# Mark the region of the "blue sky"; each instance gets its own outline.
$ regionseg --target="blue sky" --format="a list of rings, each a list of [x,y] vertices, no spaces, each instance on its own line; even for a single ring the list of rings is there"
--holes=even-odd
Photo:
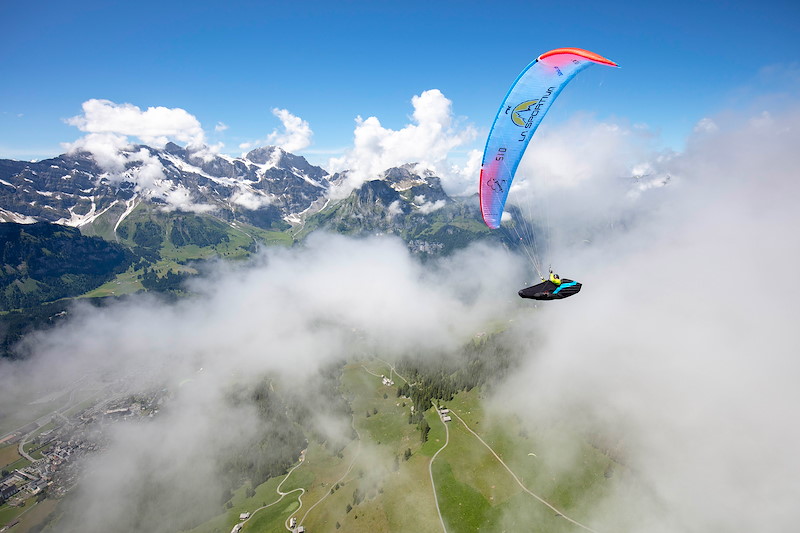
[[[81,104],[94,98],[145,108],[160,106],[184,109],[201,123],[209,144],[224,143],[223,152],[237,154],[283,127],[272,109],[283,109],[307,122],[314,134],[310,146],[297,151],[319,165],[353,145],[355,118],[376,116],[384,128],[399,130],[412,121],[412,97],[436,88],[450,101],[457,124],[476,128],[475,138],[457,150],[481,149],[499,102],[520,70],[543,51],[566,46],[586,48],[618,62],[622,69],[594,67],[570,84],[544,122],[558,125],[577,113],[589,113],[598,119],[647,126],[661,145],[678,149],[699,119],[729,109],[766,105],[764,96],[783,93],[783,100],[795,99],[800,79],[800,5],[797,1],[737,2],[581,2],[563,3],[446,1],[368,2],[355,1],[290,3],[245,1],[211,2],[201,0],[193,3],[123,2],[3,2],[0,6],[0,158],[39,159],[65,152],[60,143],[73,142],[85,133],[64,120],[82,114]]]

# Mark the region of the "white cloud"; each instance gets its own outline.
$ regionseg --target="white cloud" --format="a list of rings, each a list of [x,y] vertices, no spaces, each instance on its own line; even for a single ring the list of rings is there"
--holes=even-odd
[[[696,133],[712,133],[718,131],[718,127],[713,119],[707,117],[700,120],[695,126],[693,130]]]
[[[132,148],[127,138],[122,135],[110,133],[93,133],[82,137],[72,143],[63,143],[62,147],[72,154],[83,151],[92,153],[96,162],[105,170],[114,173],[120,173],[124,171],[127,159],[121,152]]]
[[[387,212],[390,217],[396,216],[402,214],[401,204],[399,200],[396,200],[390,204],[387,209]]]
[[[155,147],[161,148],[171,140],[198,146],[205,143],[205,134],[199,121],[192,115],[180,108],[150,107],[143,111],[138,107],[129,103],[117,104],[108,100],[92,99],[82,103],[83,114],[66,120],[70,124],[85,132],[92,133],[111,134],[137,137],[145,144]]]
[[[283,129],[280,132],[277,128],[263,140],[257,140],[247,141],[239,144],[239,149],[246,151],[265,145],[270,145],[277,146],[290,153],[294,153],[302,150],[310,145],[313,134],[309,123],[301,118],[294,115],[286,109],[273,108],[272,113],[281,121]]]
[[[427,202],[424,195],[419,195],[414,198],[414,203],[420,212],[424,214],[428,214],[444,207],[446,204],[445,200],[438,200],[434,202]]]
[[[477,134],[473,126],[460,127],[454,124],[450,101],[438,89],[432,89],[412,98],[414,122],[399,130],[384,129],[377,117],[357,118],[354,134],[354,146],[343,157],[330,159],[328,171],[335,172],[350,170],[346,182],[337,190],[333,192],[334,196],[344,196],[365,182],[378,177],[386,169],[408,163],[417,163],[433,171],[443,178],[443,186],[451,192],[456,189],[460,192],[464,187],[464,178],[447,160],[452,150],[474,139]]]
[[[256,193],[255,191],[248,190],[244,188],[241,188],[233,194],[230,200],[235,204],[250,210],[257,210],[270,204],[271,200],[270,197],[265,194]]]
[[[215,131],[217,132],[221,132],[225,131],[229,129],[229,126],[225,124],[222,122],[218,122],[215,127]]]
[[[600,531],[750,531],[775,532],[793,530],[797,519],[796,497],[800,475],[800,428],[795,422],[800,393],[795,381],[800,372],[800,338],[796,325],[800,288],[790,281],[800,269],[800,213],[796,207],[800,183],[795,177],[800,164],[800,110],[796,107],[777,114],[713,118],[718,127],[691,138],[685,152],[652,165],[680,178],[658,191],[664,202],[631,225],[615,230],[616,239],[569,254],[571,273],[585,283],[585,290],[565,305],[543,307],[538,326],[524,333],[537,339],[538,349],[531,349],[526,370],[503,388],[502,404],[537,406],[524,412],[533,426],[555,419],[578,426],[583,434],[600,435],[615,445],[623,462],[635,475],[635,484],[617,483],[618,489],[596,508],[587,522]]]
[[[188,189],[167,179],[161,162],[145,147],[135,150],[129,136],[136,137],[139,142],[160,148],[170,141],[186,142],[195,150],[193,154],[207,160],[221,149],[221,144],[210,147],[204,144],[205,134],[196,118],[181,108],[151,107],[144,111],[131,104],[119,104],[106,100],[92,99],[83,103],[84,114],[65,121],[88,134],[71,143],[61,145],[70,153],[85,151],[91,153],[99,166],[108,173],[107,178],[113,182],[129,181],[134,183],[136,192],[146,197],[157,197],[166,203],[165,209],[199,212],[209,212],[214,208],[210,205],[195,203]]]
[[[530,180],[537,191],[544,192],[556,189],[567,189],[585,185],[587,181],[613,175],[621,177],[627,175],[631,166],[650,156],[651,152],[650,142],[653,137],[647,130],[618,123],[597,121],[589,115],[575,115],[565,123],[557,126],[542,125],[533,137],[516,173],[515,183]]]
[[[282,123],[284,131],[280,132],[276,130],[267,137],[267,144],[276,145],[288,152],[295,152],[303,149],[310,145],[313,134],[308,122],[292,114],[286,109],[273,108],[272,112]]]

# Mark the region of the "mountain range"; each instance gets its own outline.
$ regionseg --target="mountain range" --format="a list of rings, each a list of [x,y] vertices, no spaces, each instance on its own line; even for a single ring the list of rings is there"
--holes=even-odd
[[[85,235],[95,235],[118,242],[126,239],[124,223],[138,209],[154,209],[172,218],[189,214],[214,219],[230,226],[244,225],[267,231],[306,235],[310,227],[350,233],[377,232],[397,233],[411,242],[432,234],[421,228],[443,218],[460,226],[480,221],[476,199],[450,198],[442,188],[440,179],[427,171],[417,172],[414,165],[388,169],[340,200],[331,200],[332,188],[344,182],[348,172],[332,175],[303,158],[273,146],[258,148],[239,158],[209,153],[207,149],[190,149],[169,142],[163,149],[134,145],[104,157],[81,151],[37,162],[0,160],[0,221],[22,223],[47,222],[76,227]],[[440,241],[422,239],[432,246],[418,242],[410,247],[421,251],[446,250],[453,248]],[[478,224],[470,229],[485,236],[491,235]]]
[[[450,197],[442,187],[441,178],[412,164],[388,169],[346,194],[341,194],[349,172],[332,174],[296,155],[274,146],[262,147],[236,158],[169,143],[162,149],[137,144],[111,153],[75,152],[36,162],[0,160],[0,221],[6,226],[3,263],[0,279],[0,311],[36,305],[58,298],[81,295],[106,296],[142,290],[177,290],[183,277],[197,273],[197,262],[216,257],[243,258],[265,245],[293,245],[317,229],[356,236],[388,234],[401,238],[412,252],[423,258],[447,254],[477,240],[491,240],[515,246],[504,232],[492,232],[481,222],[477,197]],[[85,265],[79,284],[68,276],[76,254],[85,249],[98,250],[85,261],[99,258],[95,271]],[[45,225],[67,226],[70,231],[46,230]],[[120,258],[111,266],[108,257]]]

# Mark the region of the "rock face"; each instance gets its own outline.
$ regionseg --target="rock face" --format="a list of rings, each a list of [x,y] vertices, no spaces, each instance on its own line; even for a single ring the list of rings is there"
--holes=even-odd
[[[405,240],[412,251],[425,256],[446,253],[479,239],[506,241],[503,232],[490,232],[480,221],[477,198],[452,198],[443,190],[440,178],[411,164],[392,168],[359,186],[343,199],[332,199],[348,177],[347,172],[333,175],[300,157],[273,146],[258,148],[237,159],[212,153],[206,148],[182,147],[169,142],[162,150],[139,145],[103,155],[79,152],[37,162],[0,160],[0,221],[22,223],[46,222],[81,228],[82,234],[101,236],[157,257],[158,248],[168,242],[173,246],[217,246],[231,227],[241,234],[245,225],[272,232],[283,232],[283,241],[293,242],[318,229],[352,235],[393,234]]]
[[[103,214],[117,224],[136,203],[144,201],[162,205],[165,209],[214,214],[225,221],[239,220],[264,228],[280,228],[296,221],[325,195],[330,185],[327,171],[310,164],[302,157],[288,153],[278,147],[265,147],[254,150],[242,158],[233,158],[181,147],[171,143],[161,150],[143,146],[133,146],[119,152],[101,164],[91,153],[79,152],[37,162],[0,160],[0,221],[27,223],[44,221],[80,227],[91,224]]]

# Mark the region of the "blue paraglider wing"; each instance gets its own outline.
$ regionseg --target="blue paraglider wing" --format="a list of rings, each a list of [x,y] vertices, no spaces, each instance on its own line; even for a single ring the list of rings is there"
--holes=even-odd
[[[503,211],[514,176],[520,161],[535,131],[555,99],[568,82],[580,72],[594,63],[617,66],[614,62],[588,51],[576,48],[561,48],[543,54],[525,68],[512,85],[502,103],[492,126],[485,149],[482,164],[479,191],[482,216],[485,223],[492,229],[499,229]]]

